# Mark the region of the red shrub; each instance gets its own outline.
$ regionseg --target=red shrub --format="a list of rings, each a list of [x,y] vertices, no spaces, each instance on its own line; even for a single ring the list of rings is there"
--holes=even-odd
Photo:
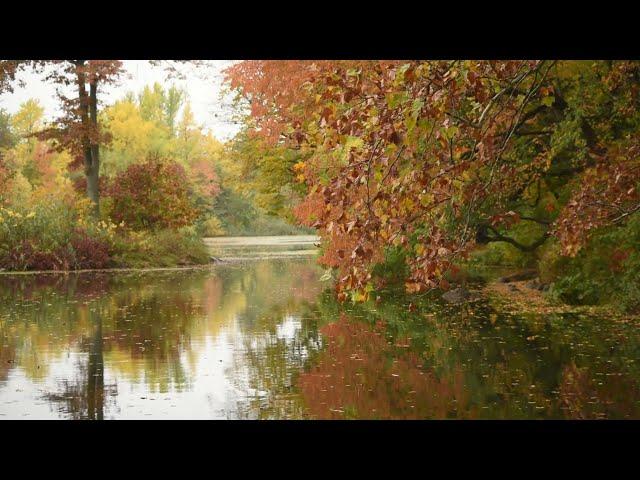
[[[77,177],[72,180],[72,184],[74,189],[77,193],[84,194],[87,190],[87,181],[86,176],[82,175]],[[101,176],[99,177],[98,186],[99,191],[102,195],[108,193],[110,186],[108,177]]]
[[[85,269],[96,269],[108,267],[110,262],[109,244],[102,240],[89,237],[86,232],[77,230],[71,240],[70,244],[61,246],[52,251],[42,251],[37,244],[29,240],[23,241],[0,257],[0,268],[16,271],[31,270],[62,270]]]
[[[90,237],[87,233],[81,230],[77,230],[70,243],[75,253],[75,269],[95,269],[108,268],[110,261],[110,247],[108,243],[102,240]]]
[[[108,193],[113,198],[113,205],[112,218],[117,222],[125,221],[126,225],[134,229],[157,228],[175,228],[191,224],[197,216],[197,212],[189,196],[189,183],[184,168],[180,165],[172,161],[159,161],[149,160],[144,163],[134,164],[116,176]]]
[[[4,254],[0,260],[0,266],[8,270],[66,270],[70,269],[73,263],[73,252],[66,246],[60,247],[53,251],[41,251],[34,245],[32,241],[25,240]]]

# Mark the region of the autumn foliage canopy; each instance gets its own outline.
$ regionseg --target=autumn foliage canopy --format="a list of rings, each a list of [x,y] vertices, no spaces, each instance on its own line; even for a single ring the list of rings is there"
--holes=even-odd
[[[324,244],[323,264],[339,269],[337,290],[343,299],[349,291],[362,298],[376,285],[371,271],[391,248],[403,250],[410,273],[405,286],[411,293],[449,285],[445,278],[475,245],[498,241],[507,242],[524,251],[533,251],[552,236],[559,240],[564,254],[575,255],[599,227],[623,223],[640,208],[638,142],[638,93],[640,66],[637,62],[481,61],[451,61],[244,61],[227,69],[227,80],[249,106],[256,132],[272,142],[288,145],[304,154],[304,160],[295,165],[297,180],[307,186],[307,195],[295,211],[302,222],[318,229]],[[509,230],[522,222],[532,222],[542,228],[540,237],[526,244],[509,235]]]

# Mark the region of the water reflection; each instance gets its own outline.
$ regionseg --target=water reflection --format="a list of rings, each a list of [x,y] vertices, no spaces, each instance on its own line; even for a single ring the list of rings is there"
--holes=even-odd
[[[292,384],[291,375],[303,364],[307,329],[302,327],[304,312],[319,293],[318,271],[313,260],[269,260],[217,267],[213,270],[135,274],[103,274],[37,277],[29,276],[4,277],[0,280],[1,320],[0,414],[7,418],[196,418],[260,418],[277,402],[281,387],[288,394]],[[290,376],[266,384],[261,376]],[[315,332],[310,337],[315,346],[317,337]],[[265,374],[261,361],[271,370]]]
[[[412,419],[417,418],[640,418],[640,331],[637,318],[600,318],[582,314],[514,314],[506,306],[483,301],[461,306],[444,305],[430,297],[411,298],[412,308],[401,294],[388,295],[381,303],[356,306],[338,305],[319,278],[321,273],[312,258],[270,259],[218,266],[210,270],[124,274],[96,274],[0,277],[0,418],[63,418],[86,419],[137,418],[233,418],[248,419],[313,418],[325,419],[378,418]]]
[[[628,318],[604,318],[566,313],[553,315],[532,314],[515,315],[483,301],[459,307],[444,305],[432,298],[412,299],[417,308],[407,308],[408,301],[398,297],[376,306],[365,306],[341,313],[327,300],[324,315],[341,320],[325,324],[320,330],[328,347],[317,354],[309,369],[300,376],[300,388],[312,416],[319,418],[475,419],[480,418],[507,419],[553,418],[591,419],[606,418],[640,418],[640,392],[638,364],[640,340],[639,320]]]
[[[445,418],[458,413],[460,407],[468,404],[468,392],[464,387],[462,372],[458,370],[446,377],[439,377],[433,370],[423,368],[419,357],[415,352],[408,350],[407,339],[399,339],[395,343],[385,338],[385,327],[380,323],[371,327],[362,322],[349,321],[344,315],[339,321],[325,326],[322,330],[328,344],[327,349],[320,355],[311,371],[302,375],[300,379],[300,387],[313,414],[319,418],[371,418],[394,419],[421,418]],[[460,413],[469,413],[462,409]]]

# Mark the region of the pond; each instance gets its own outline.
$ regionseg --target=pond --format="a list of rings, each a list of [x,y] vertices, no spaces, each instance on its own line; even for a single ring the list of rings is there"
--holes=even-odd
[[[208,269],[193,270],[0,276],[0,419],[314,419],[577,418],[640,418],[640,331],[636,321],[624,317],[604,318],[582,313],[516,314],[504,305],[485,300],[458,306],[447,305],[434,298],[387,295],[380,303],[355,306],[338,304],[314,259],[315,238],[290,238],[273,242],[257,239],[243,241],[218,239],[210,242],[213,254],[227,260]]]

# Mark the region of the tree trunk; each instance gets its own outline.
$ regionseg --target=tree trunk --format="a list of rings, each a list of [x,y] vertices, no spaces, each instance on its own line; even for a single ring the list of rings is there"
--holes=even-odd
[[[96,140],[91,143],[90,149],[91,153],[91,169],[89,175],[87,175],[87,192],[89,197],[95,205],[95,212],[96,216],[99,216],[99,172],[100,168],[99,147],[99,142]],[[93,78],[90,82],[90,102],[89,106],[90,110],[90,120],[93,131],[97,134],[98,130],[97,111],[97,80]]]
[[[86,169],[85,167],[85,172],[87,184],[87,195],[93,204],[94,210],[94,214],[97,218],[99,215],[99,171],[96,165],[92,165]],[[92,158],[93,156],[92,149],[89,154]]]
[[[94,208],[94,216],[99,217],[99,146],[96,140],[92,140],[92,136],[90,132],[97,133],[97,81],[94,77],[90,79],[90,95],[86,92],[87,75],[85,69],[87,65],[85,60],[79,60],[75,62],[76,66],[80,114],[82,130],[81,135],[81,142],[84,160],[84,169],[87,185],[87,196],[92,201]]]

